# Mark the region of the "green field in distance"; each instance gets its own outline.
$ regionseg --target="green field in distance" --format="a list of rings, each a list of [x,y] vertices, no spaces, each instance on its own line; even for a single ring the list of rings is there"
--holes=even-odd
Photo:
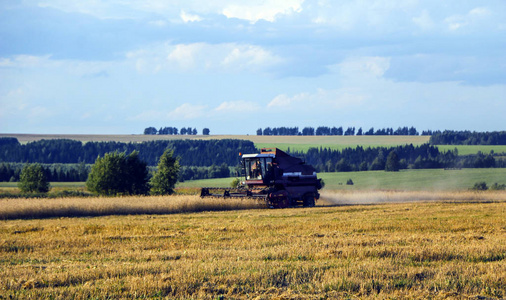
[[[325,189],[330,190],[439,190],[465,190],[471,188],[475,183],[485,181],[489,187],[495,183],[502,184],[506,184],[506,168],[491,168],[487,169],[470,169],[452,170],[434,169],[412,170],[402,170],[398,172],[373,171],[355,172],[318,173],[318,177],[325,181]],[[228,187],[235,177],[225,178],[188,181],[178,183],[176,187],[183,188],[218,187]],[[57,189],[84,189],[84,182],[55,182],[50,185]],[[0,182],[0,187],[2,190],[17,189],[17,182]],[[354,185],[346,185],[347,179],[352,179]]]
[[[485,181],[489,187],[495,183],[506,184],[506,169],[502,168],[491,168],[489,169],[470,169],[452,170],[434,169],[412,170],[402,170],[398,172],[373,171],[355,172],[318,173],[318,177],[323,179],[325,183],[325,189],[330,190],[439,190],[466,190],[472,187],[475,183]],[[221,178],[219,179],[213,179],[179,182],[177,187],[228,187],[234,178]],[[347,179],[352,179],[354,185],[346,185]]]

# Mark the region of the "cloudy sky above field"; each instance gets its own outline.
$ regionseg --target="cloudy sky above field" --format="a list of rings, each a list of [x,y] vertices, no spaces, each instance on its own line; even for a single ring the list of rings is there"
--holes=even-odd
[[[415,126],[419,131],[443,129],[488,131],[505,130],[506,96],[506,1],[428,0],[233,0],[164,0],[22,0],[16,1],[0,0],[0,133],[96,133],[119,134],[142,133],[145,127],[175,127],[210,128],[212,134],[254,134],[257,128],[285,126],[333,126],[373,128]]]

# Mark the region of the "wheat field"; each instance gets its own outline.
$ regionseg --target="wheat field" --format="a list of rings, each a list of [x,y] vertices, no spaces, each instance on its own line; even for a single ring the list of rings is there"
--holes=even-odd
[[[250,199],[232,198],[210,198],[203,200],[199,197],[195,195],[175,195],[173,196],[136,196],[114,197],[79,197],[57,198],[12,198],[0,199],[0,220],[13,219],[23,219],[65,217],[87,217],[111,215],[156,214],[170,214],[205,211],[218,211],[248,209],[263,208],[267,207],[265,202],[255,201]]]
[[[372,192],[362,194],[328,193],[316,208],[260,209],[255,202],[253,209],[214,211],[199,208],[197,212],[182,211],[156,214],[134,214],[87,217],[61,217],[2,220],[0,227],[0,298],[104,299],[111,298],[228,299],[303,299],[344,298],[403,299],[407,298],[458,299],[470,297],[477,299],[495,299],[506,297],[506,203],[500,193],[449,194],[436,197],[425,194],[383,192],[377,195],[380,203],[363,205],[358,203],[370,203]],[[176,208],[200,198],[187,196],[148,198],[89,198],[88,208],[112,206],[156,207],[173,200]],[[103,201],[118,202],[100,206]],[[5,202],[1,202],[0,210],[5,210]],[[414,197],[419,200],[405,203]],[[16,208],[22,210],[26,203]]]

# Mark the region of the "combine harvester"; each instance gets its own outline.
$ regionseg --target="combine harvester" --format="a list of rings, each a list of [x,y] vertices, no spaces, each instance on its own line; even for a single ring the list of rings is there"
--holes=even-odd
[[[246,180],[237,188],[201,188],[201,197],[239,197],[259,199],[265,200],[271,207],[278,208],[282,208],[299,206],[310,207],[315,206],[315,202],[320,196],[318,190],[322,188],[322,184],[321,179],[318,179],[314,167],[307,165],[299,158],[293,157],[282,151],[276,148],[263,148],[260,154],[245,154],[241,155],[243,172]]]

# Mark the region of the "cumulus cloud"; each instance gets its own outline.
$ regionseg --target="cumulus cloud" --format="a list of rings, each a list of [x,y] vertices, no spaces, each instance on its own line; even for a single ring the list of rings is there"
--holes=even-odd
[[[182,0],[170,1],[160,0],[138,1],[89,1],[67,0],[41,0],[38,5],[42,7],[49,7],[61,10],[67,12],[76,12],[84,14],[88,14],[98,18],[106,19],[115,18],[140,18],[146,14],[160,14],[172,18],[175,16],[175,12],[180,12],[179,17],[185,22],[193,22],[203,20],[198,14],[220,14],[230,18],[234,18],[248,21],[254,23],[260,20],[264,20],[272,22],[280,15],[286,15],[302,11],[302,4],[305,0],[276,0],[266,1],[262,0],[234,1],[232,5],[229,1],[224,0],[212,1],[186,1]]]
[[[195,14],[186,13],[184,10],[182,10],[180,16],[184,23],[192,22],[196,22],[204,20],[199,16]]]
[[[202,117],[205,116],[205,112],[207,111],[207,106],[203,105],[198,105],[187,103],[186,103],[179,106],[175,109],[172,111],[168,113],[167,117],[171,120],[188,120],[197,119]]]
[[[169,52],[167,56],[167,60],[169,63],[173,63],[179,66],[183,69],[191,69],[196,67],[196,61],[199,60],[205,46],[205,43],[195,43],[193,44],[181,44],[175,45],[174,49]]]
[[[0,58],[0,67],[21,68],[41,68],[49,67],[57,65],[56,61],[50,59],[51,55],[38,56],[30,55],[14,55],[16,56],[5,58]]]
[[[444,20],[448,27],[449,31],[456,31],[463,28],[480,22],[485,20],[490,14],[491,16],[491,12],[488,8],[482,7],[477,7],[470,10],[467,14],[463,15],[453,15],[448,17]]]
[[[360,106],[367,97],[362,91],[345,88],[331,90],[319,89],[314,93],[301,93],[291,96],[283,94],[277,96],[267,104],[267,108],[279,109],[296,110],[306,112],[311,111],[315,111],[341,109],[353,106]]]
[[[295,105],[298,105],[303,103],[306,101],[310,101],[308,100],[312,97],[308,94],[306,93],[303,93],[292,96],[289,96],[285,94],[282,94],[277,96],[272,100],[268,103],[267,107],[270,108],[281,108],[290,109],[294,108]]]
[[[179,44],[172,44],[167,43],[149,46],[143,49],[134,51],[127,53],[127,58],[134,61],[137,69],[142,72],[157,72],[162,70],[179,71],[208,71],[229,72],[234,73],[240,71],[250,71],[254,72],[267,70],[283,61],[282,59],[275,54],[262,47],[254,45],[231,43],[215,44],[201,43]]]
[[[170,111],[163,110],[149,110],[143,111],[127,119],[129,120],[134,121],[167,121],[165,120],[178,121],[191,120],[200,119],[204,117],[211,118],[220,118],[228,114],[235,114],[245,112],[253,112],[261,109],[260,105],[254,102],[239,100],[237,101],[225,101],[219,104],[215,108],[210,108],[210,105],[204,105],[189,103],[185,103],[178,106],[174,109]]]
[[[337,65],[339,72],[347,76],[357,76],[355,75],[365,76],[382,77],[385,72],[390,68],[390,57],[349,57]]]
[[[225,112],[223,113],[232,112],[251,112],[258,111],[261,107],[257,104],[258,103],[239,100],[240,101],[226,101],[222,103],[217,107],[213,110],[216,112]]]
[[[223,8],[222,13],[228,18],[234,18],[246,20],[254,23],[260,20],[265,20],[273,23],[278,15],[297,13],[302,11],[302,4],[305,0],[272,0],[270,1],[248,1],[245,3],[239,3],[234,0],[234,4],[228,4]]]
[[[240,69],[256,69],[264,67],[275,65],[283,60],[265,49],[261,47],[253,45],[243,45],[229,44],[227,47],[229,51],[226,57],[222,61],[221,65],[227,68]]]

